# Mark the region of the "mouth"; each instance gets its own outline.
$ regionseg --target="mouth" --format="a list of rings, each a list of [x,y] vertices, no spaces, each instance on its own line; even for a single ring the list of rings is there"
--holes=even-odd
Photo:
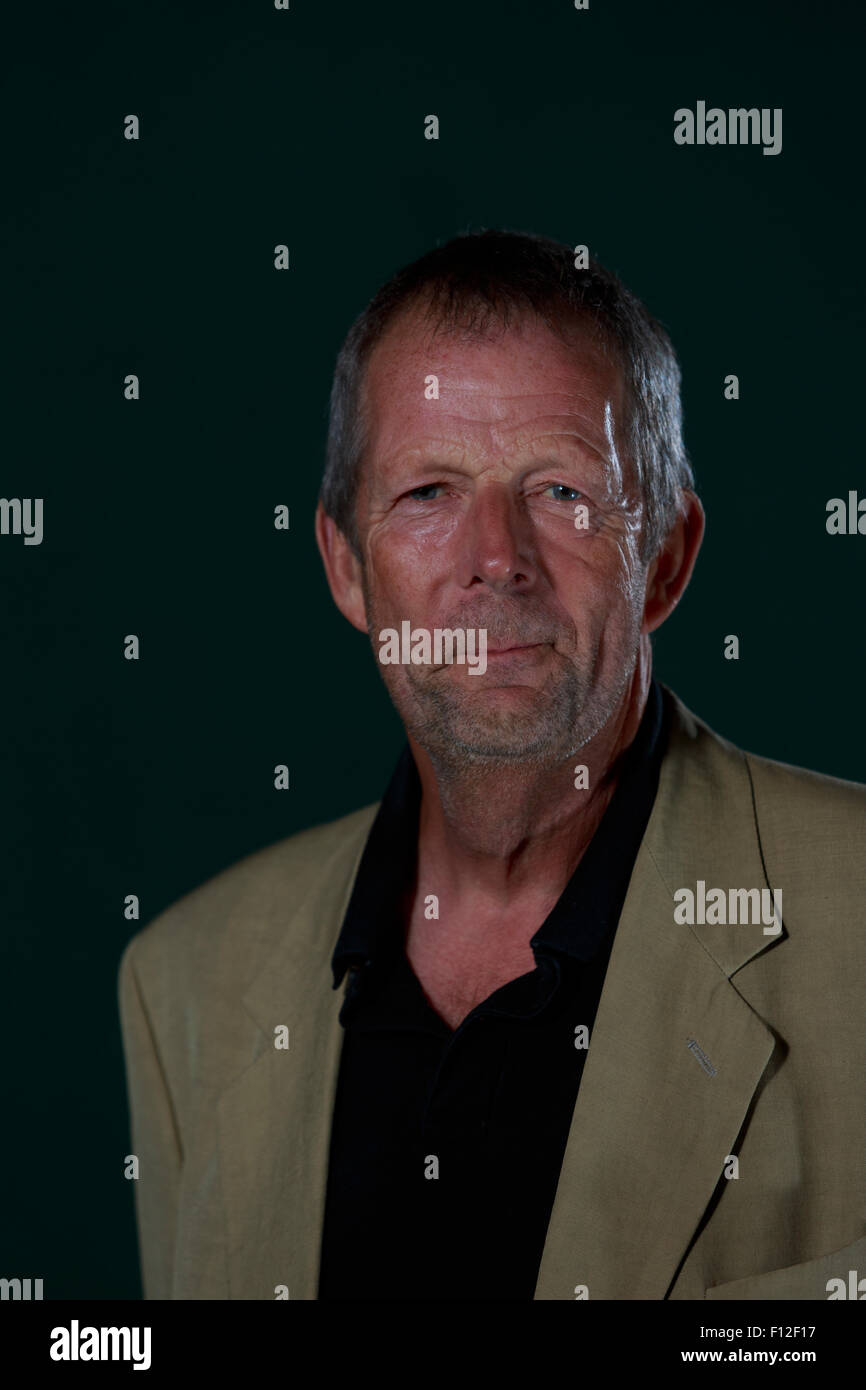
[[[491,657],[506,657],[524,653],[529,653],[538,651],[548,644],[542,643],[516,645],[502,648],[487,648],[487,654],[488,662]]]

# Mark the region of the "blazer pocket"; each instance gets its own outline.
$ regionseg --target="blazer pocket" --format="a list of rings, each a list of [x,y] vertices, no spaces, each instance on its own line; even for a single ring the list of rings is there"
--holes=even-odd
[[[705,1288],[705,1300],[778,1300],[795,1299],[829,1301],[832,1290],[828,1291],[827,1284],[830,1279],[843,1280],[844,1294],[840,1293],[836,1284],[837,1297],[866,1299],[866,1235],[851,1244],[830,1253],[805,1262]],[[862,1291],[858,1287],[860,1279],[864,1281]]]

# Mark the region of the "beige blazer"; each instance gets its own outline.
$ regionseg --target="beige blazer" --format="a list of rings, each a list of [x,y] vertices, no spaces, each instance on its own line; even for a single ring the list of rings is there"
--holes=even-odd
[[[866,1144],[864,990],[866,974],[866,788],[744,753],[719,737],[675,699],[676,713],[656,799],[622,910],[579,1091],[535,1290],[535,1299],[827,1299],[829,1279],[866,1279]],[[274,1299],[282,1285],[291,1299],[316,1299],[330,1129],[342,1036],[338,1019],[345,983],[335,992],[329,965],[376,805],[254,853],[181,899],[132,939],[123,955],[118,983],[131,1112],[132,1149],[141,1164],[135,1194],[145,1297],[153,1299]],[[783,930],[770,937],[761,925],[679,925],[674,918],[674,893],[701,880],[710,887],[781,889]],[[275,1029],[288,1027],[289,1049],[275,1047]]]

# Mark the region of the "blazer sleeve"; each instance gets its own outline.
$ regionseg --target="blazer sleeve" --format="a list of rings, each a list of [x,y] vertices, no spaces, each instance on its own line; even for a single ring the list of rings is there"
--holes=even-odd
[[[134,959],[135,939],[124,950],[119,969],[118,994],[130,1116],[132,1153],[139,1158],[139,1175],[135,1183],[135,1208],[144,1299],[170,1299],[182,1161],[182,1149],[168,1085]]]

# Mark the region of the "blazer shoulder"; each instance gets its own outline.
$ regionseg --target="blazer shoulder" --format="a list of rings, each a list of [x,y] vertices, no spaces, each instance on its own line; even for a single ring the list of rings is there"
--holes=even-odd
[[[121,960],[121,972],[132,968],[142,980],[167,980],[194,969],[196,980],[208,977],[214,962],[230,956],[240,975],[252,974],[309,892],[322,881],[344,876],[347,885],[352,878],[377,811],[378,801],[328,823],[308,828],[243,857],[169,905],[129,940]]]
[[[839,778],[747,751],[719,733],[684,705],[671,690],[674,709],[671,748],[715,771],[719,768],[743,770],[747,775],[758,818],[771,819],[783,827],[786,820],[797,826],[803,826],[805,815],[812,819],[812,828],[818,833],[822,826],[832,829],[843,822],[853,834],[866,834],[866,784]]]
[[[866,844],[866,785],[746,752],[744,756],[754,790],[756,812],[760,821],[772,823],[780,832],[807,829],[816,841],[841,838]]]
[[[714,843],[729,842],[737,825],[753,824],[767,869],[816,887],[834,877],[842,894],[866,884],[866,785],[783,762],[745,750],[717,732],[685,706],[673,692],[666,691],[673,700],[673,720],[667,758],[668,800],[688,806],[691,826],[699,821],[704,827],[704,851]],[[664,823],[670,836],[673,812]]]

